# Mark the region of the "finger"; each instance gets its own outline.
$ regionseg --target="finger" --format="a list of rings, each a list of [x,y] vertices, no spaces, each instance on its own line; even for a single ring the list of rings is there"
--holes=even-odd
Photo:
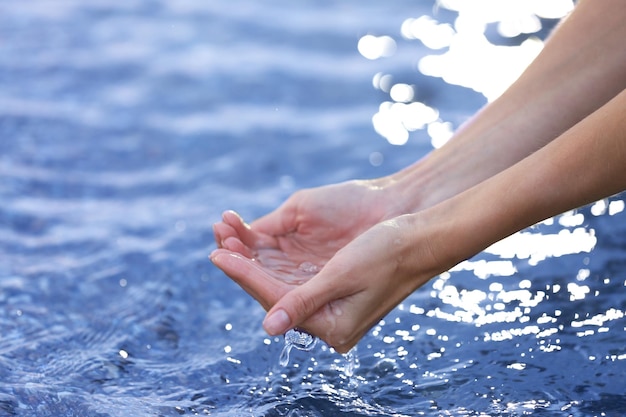
[[[241,241],[238,234],[235,229],[226,223],[221,222],[214,224],[213,229],[218,248],[222,248],[239,253],[249,258],[256,258],[256,252]]]
[[[277,244],[275,239],[271,236],[264,233],[255,232],[241,217],[239,214],[233,211],[225,211],[222,216],[224,223],[230,226],[241,241],[247,246],[251,248],[268,247],[276,247]]]
[[[297,225],[295,211],[287,201],[279,208],[255,220],[251,225],[252,229],[271,236],[283,236],[296,230]]]
[[[220,248],[222,239],[219,229],[219,227],[217,227],[217,224],[214,224],[212,228],[215,242],[216,242],[218,248]]]
[[[213,229],[214,237],[218,247],[222,247],[224,240],[228,238],[237,236],[235,229],[223,222],[218,222],[213,225]]]
[[[211,253],[210,258],[212,262],[239,285],[249,294],[253,297],[267,310],[291,288],[288,284],[274,278],[257,262],[241,255],[225,249],[216,249]]]
[[[222,248],[242,255],[247,258],[252,259],[256,258],[256,252],[252,250],[237,238],[235,237],[229,237],[222,241]]]
[[[364,291],[358,291],[334,297],[305,319],[293,326],[304,330],[318,337],[339,353],[345,353],[352,349],[371,328],[376,323],[386,314],[373,306]],[[282,304],[282,299],[277,302],[268,315],[275,309],[279,309]]]
[[[276,302],[266,316],[263,326],[267,333],[273,336],[285,333],[287,330],[291,329],[308,320],[324,307],[327,307],[325,318],[331,327],[335,327],[333,322],[335,314],[341,315],[341,311],[334,311],[328,306],[332,306],[332,302],[345,296],[344,290],[340,289],[332,279],[325,278],[322,272],[310,280],[288,292]]]

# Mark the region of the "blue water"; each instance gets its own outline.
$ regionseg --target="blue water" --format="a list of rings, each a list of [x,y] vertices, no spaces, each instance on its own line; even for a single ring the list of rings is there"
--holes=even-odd
[[[214,247],[211,226],[230,207],[251,219],[274,208],[296,189],[356,178],[381,176],[405,166],[433,149],[427,128],[413,130],[406,145],[393,146],[373,129],[372,118],[390,95],[372,85],[375,74],[392,74],[394,82],[414,85],[417,100],[437,111],[437,121],[455,128],[487,101],[481,93],[418,72],[419,57],[442,53],[399,35],[403,21],[425,15],[453,25],[456,12],[434,7],[432,1],[358,2],[152,1],[4,0],[0,8],[0,416],[167,416],[190,415],[239,416],[523,416],[618,416],[626,414],[626,251],[626,213],[618,196],[535,227],[440,276],[408,298],[365,337],[358,347],[359,366],[350,377],[345,359],[320,343],[310,352],[293,351],[287,368],[277,363],[284,341],[266,336],[261,329],[263,310],[206,259]],[[356,50],[359,39],[368,34],[394,37],[398,50],[390,57],[368,61]],[[492,42],[513,47],[530,37],[502,38],[490,23],[485,29]],[[555,21],[544,18],[540,38]]]

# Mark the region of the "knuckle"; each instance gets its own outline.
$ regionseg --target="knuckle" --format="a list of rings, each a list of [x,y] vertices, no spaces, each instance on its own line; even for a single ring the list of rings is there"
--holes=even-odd
[[[293,318],[298,322],[305,320],[314,313],[318,308],[315,299],[308,295],[294,290],[291,294],[292,299],[292,303],[296,317]]]

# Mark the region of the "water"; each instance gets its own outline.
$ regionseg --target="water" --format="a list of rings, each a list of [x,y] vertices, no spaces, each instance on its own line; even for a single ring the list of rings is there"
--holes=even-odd
[[[485,12],[487,41],[472,37],[482,56],[504,54],[508,59],[491,61],[479,71],[430,42],[429,32],[449,33],[458,13],[426,2],[251,2],[119,2],[54,0],[5,1],[0,6],[0,416],[176,416],[180,415],[261,416],[573,415],[622,415],[626,413],[625,283],[626,213],[620,196],[553,219],[500,243],[421,288],[377,325],[358,346],[358,366],[319,343],[309,352],[292,349],[288,367],[278,364],[284,338],[268,338],[261,329],[263,310],[206,259],[214,245],[210,227],[224,209],[237,209],[248,220],[271,210],[296,189],[348,179],[379,176],[397,170],[445,142],[451,130],[497,93],[517,69],[503,64],[527,61],[541,43],[526,35],[506,39],[498,34],[497,14]],[[458,64],[437,67],[437,54]],[[543,18],[540,38],[555,21]],[[532,15],[521,5],[518,10],[532,25]],[[408,21],[426,15],[434,21]]]
[[[317,343],[317,338],[314,336],[306,332],[299,329],[291,329],[284,334],[285,344],[280,354],[279,363],[283,366],[287,366],[289,363],[290,353],[293,348],[304,351],[311,351]]]

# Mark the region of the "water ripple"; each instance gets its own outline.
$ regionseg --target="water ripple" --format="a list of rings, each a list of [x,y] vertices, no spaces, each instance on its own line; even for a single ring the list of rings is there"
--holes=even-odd
[[[349,373],[350,363],[320,342],[311,352],[292,351],[291,365],[283,369],[278,362],[283,340],[266,336],[261,329],[263,310],[210,264],[206,257],[213,246],[210,226],[225,208],[238,208],[248,219],[266,213],[297,188],[391,172],[431,150],[431,135],[438,127],[441,139],[485,101],[482,97],[416,72],[417,55],[431,53],[426,46],[395,36],[411,13],[428,14],[440,24],[451,24],[456,14],[425,3],[304,2],[300,3],[235,1],[229,8],[217,3],[186,0],[154,3],[63,0],[8,1],[0,3],[0,376],[0,415],[70,416],[187,415],[242,416],[309,416],[522,415],[535,412],[556,415],[623,414],[626,406],[621,382],[626,371],[624,286],[624,204],[620,195],[556,218],[501,243],[438,278],[406,300],[368,334],[358,348],[360,367]],[[421,101],[422,124],[415,122],[404,147],[393,146],[376,136],[370,117],[392,98]],[[393,56],[368,61],[359,54],[358,42],[368,34],[374,39],[393,35],[397,47]],[[404,95],[384,88],[400,84]]]

